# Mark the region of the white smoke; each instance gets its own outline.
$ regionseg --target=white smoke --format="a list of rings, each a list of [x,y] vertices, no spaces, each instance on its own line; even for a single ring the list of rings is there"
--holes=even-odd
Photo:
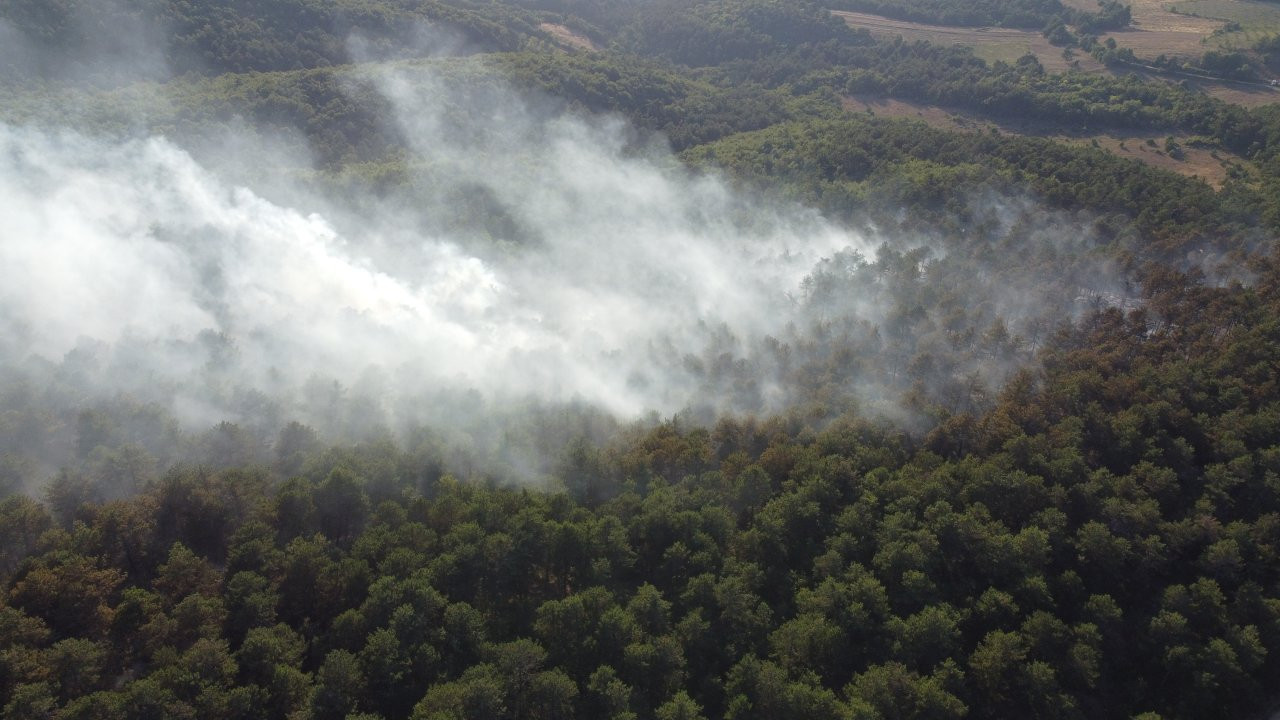
[[[598,408],[622,420],[687,411],[706,419],[724,412],[772,414],[807,402],[829,416],[850,409],[920,422],[901,402],[909,390],[970,412],[1029,357],[1028,330],[1043,334],[1045,317],[1072,317],[1098,295],[1123,286],[1118,269],[1087,258],[1092,238],[1075,219],[1050,216],[1035,204],[985,200],[988,244],[960,252],[918,234],[893,237],[835,226],[814,211],[733,190],[721,179],[684,170],[662,144],[639,136],[621,118],[567,114],[492,81],[473,85],[432,69],[455,60],[353,69],[351,83],[374,83],[395,111],[386,121],[407,144],[408,191],[387,199],[368,192],[329,198],[262,167],[307,163],[291,155],[297,139],[280,143],[235,124],[221,142],[190,149],[163,136],[112,137],[34,124],[0,124],[0,269],[0,388],[31,404],[30,386],[57,385],[39,401],[64,416],[120,398],[161,408],[195,431],[229,420],[270,441],[283,423],[300,418],[331,438],[363,437],[382,428],[434,426],[515,466],[545,466],[544,447],[524,447],[503,412],[550,418],[536,407]],[[1058,255],[1082,258],[1065,275]],[[1010,333],[987,331],[997,316]]]
[[[446,168],[450,194],[473,187],[507,210],[532,242],[471,247],[448,236],[409,236],[389,218],[344,218],[352,234],[341,234],[326,216],[277,205],[212,173],[173,143],[158,137],[116,142],[31,127],[0,126],[0,211],[6,218],[0,248],[5,281],[0,290],[1,315],[26,325],[27,352],[55,359],[87,340],[151,344],[160,351],[212,331],[234,346],[242,382],[296,385],[317,374],[351,383],[371,368],[420,382],[476,388],[489,396],[585,401],[631,417],[648,410],[670,413],[687,404],[690,388],[671,382],[652,354],[674,348],[677,360],[722,326],[747,339],[779,329],[808,270],[831,253],[868,244],[797,208],[784,215],[746,207],[717,180],[662,167],[649,156],[627,157],[625,125],[613,118],[594,126],[576,118],[535,119],[516,101],[467,141],[442,137],[436,87],[409,87],[394,78],[388,82],[413,144],[427,163]],[[137,372],[183,385],[191,364],[167,359]]]

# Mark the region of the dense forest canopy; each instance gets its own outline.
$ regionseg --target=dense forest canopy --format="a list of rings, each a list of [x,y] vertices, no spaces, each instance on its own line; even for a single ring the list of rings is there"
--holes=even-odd
[[[936,718],[1265,718],[1280,702],[1280,113],[1186,83],[1185,69],[1095,37],[1131,23],[1127,4],[934,0],[213,0],[0,0],[0,428],[0,717],[64,719]],[[833,9],[929,24],[1042,30],[1065,54],[1090,51],[1112,70],[1051,72],[1037,55],[992,62],[973,50],[852,29]],[[1204,59],[1196,71],[1265,78],[1273,40]],[[1213,185],[1188,170],[1190,150],[1220,163]],[[1138,160],[1103,141],[1115,133],[1140,146]]]

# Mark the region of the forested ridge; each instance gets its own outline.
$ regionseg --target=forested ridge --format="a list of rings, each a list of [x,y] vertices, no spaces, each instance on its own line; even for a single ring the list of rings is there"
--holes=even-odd
[[[560,491],[540,492],[466,481],[441,469],[428,444],[400,447],[389,440],[324,451],[305,427],[292,427],[277,439],[270,457],[246,468],[144,467],[129,498],[92,503],[102,479],[64,472],[49,487],[46,506],[20,495],[3,502],[7,713],[15,717],[287,717],[456,717],[1010,717],[1199,717],[1246,712],[1266,701],[1280,639],[1280,602],[1275,598],[1278,510],[1276,266],[1261,264],[1253,288],[1208,288],[1175,274],[1153,282],[1147,311],[1107,311],[1054,339],[1040,375],[1018,376],[987,413],[954,416],[923,438],[913,438],[886,424],[846,417],[815,433],[798,418],[725,418],[709,429],[667,422],[598,450],[578,446],[563,456]]]
[[[283,401],[235,385],[235,342],[213,332],[194,339],[207,361],[188,372],[210,397],[232,397],[239,417],[192,424],[211,410],[139,400],[145,388],[101,394],[92,387],[124,357],[168,350],[140,342],[110,357],[90,342],[50,359],[24,346],[39,330],[16,323],[0,349],[0,718],[258,718],[384,720],[539,718],[1263,718],[1280,704],[1280,172],[1280,118],[1272,105],[1248,110],[1174,83],[1100,73],[1048,73],[1035,58],[988,64],[967,49],[871,38],[829,14],[845,8],[928,22],[1038,28],[1060,21],[1082,28],[1128,11],[1112,2],[1090,14],[1053,2],[670,0],[342,0],[43,2],[0,0],[0,39],[21,39],[0,52],[0,117],[8,127],[58,126],[109,138],[144,133],[198,146],[234,123],[280,137],[289,150],[255,168],[256,178],[320,194],[373,197],[385,213],[446,193],[424,234],[451,233],[509,257],[539,246],[526,218],[479,185],[449,186],[455,166],[425,157],[396,113],[384,79],[430,86],[441,112],[438,143],[485,125],[516,94],[543,126],[578,115],[624,122],[619,151],[643,158],[658,145],[689,185],[711,176],[758,207],[801,205],[881,243],[873,253],[824,257],[792,299],[799,319],[754,346],[725,330],[703,353],[657,348],[704,392],[680,413],[621,419],[583,402],[499,404],[462,389],[435,396],[447,424],[398,426],[358,388],[312,378],[293,418]],[[917,102],[996,120],[1052,121],[1081,132],[1118,128],[1160,132],[1239,159],[1220,188],[1087,146],[991,130],[963,132],[845,109],[850,94]],[[776,411],[762,399],[781,386],[790,406]],[[147,49],[121,40],[126,29],[152,38]],[[707,393],[734,401],[697,407]]]

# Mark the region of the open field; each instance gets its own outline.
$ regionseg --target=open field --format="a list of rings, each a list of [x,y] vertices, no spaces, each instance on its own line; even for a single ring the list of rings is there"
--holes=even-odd
[[[1030,51],[1049,72],[1062,72],[1073,69],[1089,72],[1108,72],[1104,66],[1086,53],[1076,50],[1070,59],[1064,56],[1063,49],[1050,44],[1040,33],[1006,28],[976,28],[934,25],[898,20],[866,13],[833,11],[852,27],[863,28],[880,37],[900,36],[909,41],[922,40],[938,44],[957,44],[972,47],[976,55],[990,62],[1000,61],[1013,62]],[[1141,58],[1154,58],[1161,55],[1197,58],[1213,46],[1205,43],[1227,21],[1170,12],[1160,0],[1133,0],[1134,27],[1104,35],[1116,39],[1117,45],[1130,48]],[[1280,93],[1269,87],[1224,81],[1220,82],[1152,74],[1147,79],[1185,81],[1218,99],[1248,107],[1280,102]],[[1243,0],[1193,0],[1191,1],[1229,5],[1256,5],[1260,3]],[[1073,0],[1072,6],[1087,9],[1097,8],[1093,0]],[[1273,9],[1280,18],[1280,6]]]
[[[1218,33],[1206,39],[1206,44],[1224,49],[1249,49],[1260,40],[1280,33],[1280,6],[1253,0],[1189,0],[1172,6],[1172,10],[1185,15],[1234,23],[1239,26],[1239,30]]]
[[[1209,37],[1209,33],[1187,30],[1154,30],[1142,26],[1134,28],[1106,33],[1103,38],[1114,39],[1120,47],[1131,49],[1140,58],[1154,59],[1160,55],[1183,58],[1198,58],[1209,48],[1205,46],[1204,40]],[[1218,27],[1224,23],[1217,22]]]
[[[1247,161],[1225,150],[1194,147],[1188,144],[1188,137],[1174,136],[1175,141],[1181,146],[1181,157],[1174,157],[1163,149],[1167,133],[1137,133],[1130,131],[1103,132],[1085,135],[1046,123],[1024,122],[996,122],[968,113],[949,110],[944,108],[892,99],[863,96],[852,96],[844,98],[843,107],[850,112],[868,112],[877,116],[915,119],[942,129],[969,132],[990,132],[993,128],[1006,133],[1050,138],[1073,145],[1093,145],[1120,157],[1130,158],[1186,176],[1201,178],[1215,188],[1221,188],[1232,165],[1248,166]]]
[[[1260,84],[1196,79],[1185,79],[1186,84],[1222,101],[1246,107],[1255,107],[1280,102],[1280,93],[1277,89]],[[1168,80],[1168,75],[1149,75],[1138,73],[1152,80],[1162,78]]]
[[[1039,32],[1001,28],[976,28],[934,25],[897,20],[864,13],[836,11],[850,26],[865,28],[880,36],[902,35],[904,39],[967,45],[975,48],[976,53],[988,60],[1015,58],[1029,52],[1035,54],[1049,71],[1064,71],[1070,63],[1062,57],[1062,48],[1051,45]],[[1121,46],[1131,48],[1138,56],[1153,58],[1161,54],[1184,57],[1198,57],[1207,49],[1204,41],[1226,24],[1224,20],[1172,12],[1163,0],[1132,0],[1133,27],[1105,34]],[[1219,5],[1258,5],[1244,0],[1191,0]],[[1071,6],[1094,12],[1098,5],[1092,0],[1074,0]],[[1079,54],[1081,70],[1100,70],[1101,65]],[[1274,9],[1279,17],[1280,9]]]
[[[1052,45],[1039,32],[1002,28],[977,28],[934,25],[898,20],[865,13],[833,11],[852,27],[868,29],[873,35],[884,37],[902,36],[907,41],[923,40],[937,44],[957,44],[972,47],[977,55],[989,61],[1001,60],[1011,62],[1028,53],[1034,54],[1046,69],[1052,72],[1069,70],[1073,64],[1063,56],[1063,49]],[[1075,53],[1079,69],[1090,71],[1103,70],[1102,65],[1083,53]]]
[[[1170,11],[1171,3],[1167,0],[1130,0],[1133,22],[1133,26],[1143,31],[1169,33],[1188,33],[1207,36],[1225,24],[1221,21],[1205,17],[1197,17]]]
[[[1207,50],[1222,48],[1233,49],[1247,49],[1262,38],[1280,33],[1280,5],[1254,0],[1185,0],[1181,2],[1169,2],[1165,0],[1132,0],[1133,29],[1106,34],[1122,46],[1131,48],[1141,57],[1154,57],[1162,53],[1171,56],[1197,57]],[[1226,31],[1227,23],[1236,23],[1241,29]]]
[[[1221,20],[1171,12],[1169,3],[1164,0],[1130,0],[1133,22],[1131,28],[1106,34],[1103,38],[1113,38],[1119,46],[1132,49],[1139,57],[1154,58],[1160,55],[1184,57],[1199,57],[1206,49],[1204,41],[1227,23]]]
[[[1172,5],[1173,11],[1180,14],[1236,22],[1245,27],[1253,26],[1260,27],[1280,27],[1280,5],[1254,0],[1185,0]]]

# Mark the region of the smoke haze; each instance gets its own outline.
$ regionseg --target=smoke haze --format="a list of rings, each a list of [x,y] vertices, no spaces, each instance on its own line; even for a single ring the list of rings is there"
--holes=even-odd
[[[1026,361],[1054,319],[1125,299],[1121,273],[1087,254],[1096,241],[1080,221],[1003,197],[978,200],[987,251],[960,254],[933,238],[836,227],[812,211],[732,189],[721,179],[683,170],[659,139],[641,137],[620,118],[568,114],[498,83],[470,84],[438,75],[429,62],[353,69],[350,82],[373,83],[395,111],[386,119],[411,152],[409,193],[329,197],[260,167],[291,155],[293,146],[233,125],[220,142],[189,147],[163,136],[113,137],[28,123],[0,125],[0,211],[5,219],[0,249],[0,330],[7,396],[69,416],[95,404],[127,402],[161,409],[192,430],[229,420],[271,439],[288,420],[301,419],[334,440],[423,425],[468,432],[522,475],[546,464],[494,434],[493,418],[537,406],[565,406],[595,419],[570,431],[600,440],[610,423],[679,412],[707,420],[719,413],[775,413],[806,403],[829,415],[852,408],[910,424],[922,421],[901,400],[912,389],[969,411]],[[1073,271],[1037,274],[1035,259],[1079,252]],[[62,458],[51,448],[40,462],[54,467]],[[966,308],[941,318],[936,307]]]

